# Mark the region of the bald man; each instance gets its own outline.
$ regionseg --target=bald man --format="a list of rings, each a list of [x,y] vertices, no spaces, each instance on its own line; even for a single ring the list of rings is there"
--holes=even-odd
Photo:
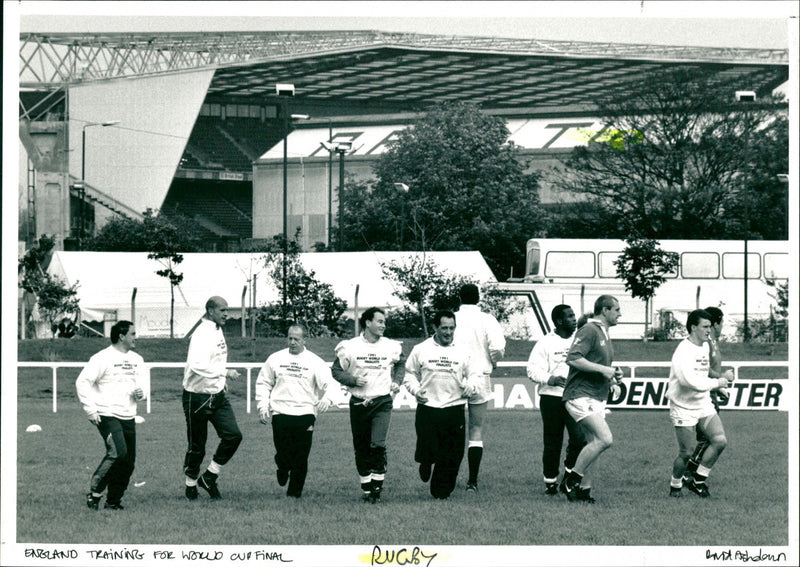
[[[232,457],[243,439],[226,393],[226,380],[239,378],[239,373],[235,370],[226,368],[227,360],[227,347],[223,332],[223,328],[228,315],[228,305],[224,298],[213,296],[206,303],[204,315],[191,337],[184,374],[182,402],[187,426],[188,448],[184,459],[185,495],[188,500],[197,500],[199,486],[207,492],[213,501],[222,498],[216,481],[222,468]],[[204,458],[209,422],[213,425],[220,438],[220,442],[206,471],[200,476],[201,466]]]

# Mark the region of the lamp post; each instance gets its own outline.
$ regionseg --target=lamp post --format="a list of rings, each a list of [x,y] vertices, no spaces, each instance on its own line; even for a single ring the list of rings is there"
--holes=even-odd
[[[283,180],[282,184],[283,194],[282,218],[283,238],[282,276],[283,282],[282,299],[282,317],[285,322],[287,313],[287,283],[288,279],[287,272],[288,240],[288,179],[287,175],[288,167],[288,144],[289,126],[288,97],[294,96],[295,88],[293,84],[276,84],[276,93],[281,102],[281,107],[283,122]]]
[[[85,211],[86,205],[85,201],[86,189],[86,129],[93,126],[97,126],[106,127],[119,124],[121,120],[110,120],[112,121],[94,122],[90,122],[83,125],[82,130],[81,174],[81,181],[79,190],[80,196],[79,218],[78,229],[78,239],[79,249],[82,249],[82,243],[85,233]]]
[[[409,191],[409,186],[404,183],[394,183],[394,188],[401,193],[405,194],[401,202],[401,214],[400,237],[400,250],[403,250],[404,240],[405,211],[405,195],[407,195]]]
[[[344,163],[344,157],[346,153],[352,149],[352,141],[347,140],[334,143],[330,141],[320,143],[331,155],[335,152],[339,155],[339,210],[338,219],[339,231],[337,249],[339,252],[343,251],[343,231],[344,205],[343,201],[344,179],[345,168]],[[329,226],[331,221],[332,207],[329,200]]]
[[[743,196],[744,204],[744,255],[743,264],[744,302],[743,342],[749,342],[748,303],[748,251],[749,229],[749,184],[751,179],[750,168],[750,132],[747,131],[745,141],[745,150],[747,162],[745,165],[744,186]],[[756,93],[753,91],[735,91],[735,101],[747,103],[756,101]]]

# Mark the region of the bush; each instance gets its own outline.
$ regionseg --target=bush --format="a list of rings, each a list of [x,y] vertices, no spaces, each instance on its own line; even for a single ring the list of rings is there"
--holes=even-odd
[[[683,338],[687,336],[685,325],[676,320],[671,311],[665,310],[659,310],[659,326],[649,328],[646,334],[646,338],[653,341],[660,342],[668,341]]]
[[[750,341],[756,343],[763,343],[786,342],[788,339],[788,321],[784,318],[771,316],[759,319],[748,319],[748,329]],[[742,341],[744,337],[744,322],[737,322],[736,341]]]

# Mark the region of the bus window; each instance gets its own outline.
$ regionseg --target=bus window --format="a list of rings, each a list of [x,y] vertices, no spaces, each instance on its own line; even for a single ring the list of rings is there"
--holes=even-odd
[[[546,278],[595,278],[594,253],[590,252],[546,252],[545,275]]]
[[[789,261],[789,255],[784,253],[764,253],[764,276],[768,279],[788,279],[790,262]]]
[[[723,253],[723,277],[726,279],[743,279],[744,269],[744,253]],[[759,279],[761,276],[760,263],[760,255],[756,253],[748,252],[748,279]]]
[[[686,252],[681,254],[681,270],[683,279],[716,279],[720,278],[719,259],[718,254],[713,252]]]
[[[601,278],[617,278],[616,267],[613,263],[618,259],[621,252],[598,252],[598,276]]]
[[[527,241],[526,260],[526,265],[525,276],[541,276],[540,268],[541,270],[540,261],[541,253],[540,246],[537,241],[532,240]]]

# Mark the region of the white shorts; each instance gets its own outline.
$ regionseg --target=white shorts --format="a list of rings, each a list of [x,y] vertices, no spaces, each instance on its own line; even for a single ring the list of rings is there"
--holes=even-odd
[[[705,418],[717,414],[712,405],[698,409],[688,409],[670,404],[669,415],[674,427],[693,427],[697,425],[699,421]]]
[[[598,414],[605,415],[607,403],[590,397],[581,397],[564,402],[565,407],[574,420],[578,422],[591,415]]]
[[[468,402],[471,405],[477,405],[489,402],[493,397],[493,393],[491,381],[489,373],[485,373],[482,387],[472,396],[469,397]]]

